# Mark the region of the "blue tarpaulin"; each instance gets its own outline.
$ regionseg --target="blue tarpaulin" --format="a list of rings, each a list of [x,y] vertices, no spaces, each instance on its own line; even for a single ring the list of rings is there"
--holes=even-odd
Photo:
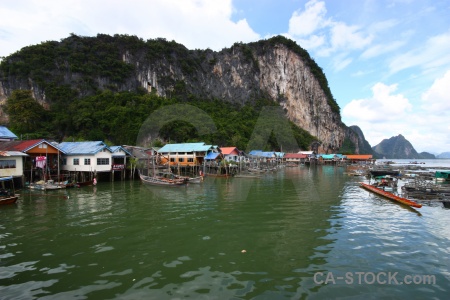
[[[221,153],[212,152],[208,153],[205,157],[205,160],[215,160],[220,154]]]

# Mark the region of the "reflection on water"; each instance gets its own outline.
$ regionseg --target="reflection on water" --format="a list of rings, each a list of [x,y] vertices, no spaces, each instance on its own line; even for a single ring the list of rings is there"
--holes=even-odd
[[[78,298],[163,299],[187,297],[198,298],[318,298],[372,295],[391,297],[429,297],[442,298],[449,289],[450,211],[439,207],[424,206],[418,213],[369,193],[358,186],[360,178],[346,177],[340,167],[325,166],[289,168],[257,178],[207,178],[204,183],[174,188],[148,186],[137,181],[102,183],[96,186],[69,190],[59,194],[29,195],[23,190],[19,204],[0,208],[0,292],[2,299],[31,298]],[[350,272],[397,272],[401,274],[434,274],[437,280],[436,285],[412,285],[346,284],[342,282],[327,285],[314,282],[316,272],[343,274]]]

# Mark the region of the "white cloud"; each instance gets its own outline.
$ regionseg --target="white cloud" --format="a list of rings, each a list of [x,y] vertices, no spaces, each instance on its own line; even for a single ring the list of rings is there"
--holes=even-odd
[[[441,115],[444,114],[450,117],[450,70],[445,73],[443,77],[436,79],[432,86],[427,91],[422,94],[422,100],[424,104],[422,107],[425,110],[429,112]]]
[[[338,71],[347,67],[352,61],[347,54],[352,51],[362,49],[368,46],[372,41],[373,37],[363,31],[359,26],[349,25],[343,22],[336,22],[326,16],[327,10],[324,1],[312,0],[305,4],[304,10],[299,10],[293,13],[289,21],[289,29],[287,35],[298,42],[301,46],[305,48],[309,51],[314,50],[316,55],[323,57],[328,57],[336,53],[347,58],[343,60],[337,59],[333,59],[334,70]],[[380,23],[379,27],[384,27],[391,26],[392,21],[385,24]]]
[[[362,59],[368,59],[376,57],[396,50],[403,46],[405,43],[405,41],[397,41],[387,44],[381,44],[375,45],[369,48],[362,53],[361,56]]]
[[[135,0],[131,4],[116,0],[98,0],[94,1],[82,0],[53,0],[39,1],[35,0],[23,1],[19,0],[17,5],[8,2],[0,4],[0,56],[6,56],[26,46],[50,40],[59,40],[67,37],[72,33],[88,36],[94,36],[99,33],[111,34],[130,34],[145,39],[157,38],[161,37],[181,43],[190,49],[197,48],[218,50],[230,46],[237,41],[248,42],[260,39],[259,35],[251,28],[246,20],[242,19],[235,22],[231,20],[233,9],[231,0],[218,1],[200,0],[167,0],[163,1],[151,0]]]
[[[425,70],[450,64],[450,32],[435,36],[428,39],[423,45],[403,54],[397,56],[390,62],[389,66],[391,74],[413,67],[420,67]]]
[[[332,24],[331,31],[331,41],[332,49],[350,49],[348,50],[357,49],[361,49],[365,47],[370,44],[372,40],[371,36],[364,37],[364,33],[360,31],[359,27],[346,25],[346,24],[341,22],[337,22]]]
[[[371,98],[365,99],[353,100],[344,107],[342,111],[343,117],[351,119],[354,123],[363,122],[370,122],[379,123],[389,121],[394,121],[405,116],[408,111],[410,111],[412,107],[408,99],[401,94],[392,94],[397,90],[397,85],[391,85],[389,86],[382,83],[378,83],[373,86],[372,90],[373,94]]]
[[[349,65],[352,61],[352,58],[347,57],[345,54],[341,54],[334,57],[332,61],[334,69],[337,72],[343,69]]]
[[[387,19],[389,20],[385,20],[377,22],[376,22],[370,25],[368,31],[372,33],[373,34],[378,33],[382,33],[389,29],[393,28],[394,27],[400,23],[400,21],[395,19]]]
[[[299,38],[297,39],[297,43],[302,47],[308,49],[316,49],[324,45],[325,43],[325,36],[321,35],[312,35],[305,39]]]
[[[401,134],[409,141],[418,152],[428,151],[442,153],[440,152],[450,151],[450,126],[448,122],[450,118],[450,69],[444,76],[436,80],[433,84],[422,96],[422,109],[415,109],[408,99],[401,94],[397,92],[397,85],[386,85],[382,83],[375,84],[372,88],[372,96],[368,98],[364,99],[353,100],[345,106],[342,110],[343,121],[349,125],[357,125],[360,127],[371,146],[375,146],[383,140]]]
[[[311,0],[305,4],[305,10],[303,11],[299,10],[294,12],[289,22],[289,35],[302,37],[307,36],[313,33],[327,24],[327,20],[325,19],[326,11],[325,3],[314,0]]]

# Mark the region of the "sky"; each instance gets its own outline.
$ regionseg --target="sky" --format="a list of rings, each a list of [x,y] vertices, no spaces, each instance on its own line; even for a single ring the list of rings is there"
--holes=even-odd
[[[5,57],[27,46],[47,41],[59,41],[73,34],[84,36],[95,36],[99,33],[135,35],[143,39],[163,38],[181,43],[190,49],[211,49],[217,51],[231,46],[236,42],[252,42],[278,35],[282,35],[293,40],[308,52],[323,70],[328,80],[331,91],[341,109],[342,120],[347,126],[356,125],[360,127],[371,146],[375,146],[383,140],[401,134],[420,152],[425,151],[437,154],[450,150],[450,1],[446,0],[210,0],[137,0],[130,1],[107,0],[1,0],[0,5],[0,57]]]

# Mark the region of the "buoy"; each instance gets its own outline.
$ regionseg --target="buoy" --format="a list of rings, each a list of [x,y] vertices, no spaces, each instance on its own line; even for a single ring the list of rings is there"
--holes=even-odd
[[[242,253],[246,253],[247,251],[245,249],[240,252]]]

